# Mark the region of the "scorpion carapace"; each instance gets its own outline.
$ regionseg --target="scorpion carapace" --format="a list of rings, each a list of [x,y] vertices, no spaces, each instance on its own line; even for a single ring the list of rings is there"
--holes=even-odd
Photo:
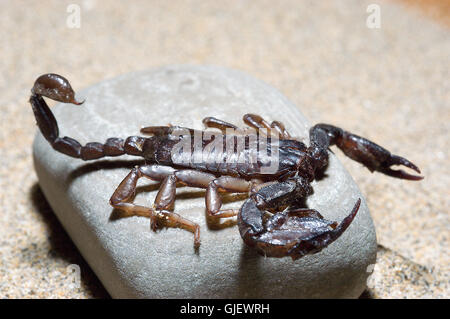
[[[57,122],[43,97],[66,103],[81,104],[75,100],[75,94],[67,80],[58,74],[46,74],[39,77],[33,86],[30,101],[39,128],[44,137],[56,151],[83,160],[92,160],[107,156],[119,156],[125,154],[140,156],[145,159],[145,164],[134,167],[117,188],[110,199],[111,206],[129,214],[149,217],[153,231],[162,226],[184,228],[194,233],[194,245],[197,249],[200,244],[200,230],[197,224],[173,212],[177,183],[206,189],[206,210],[208,215],[220,218],[237,216],[239,230],[244,242],[265,256],[276,257],[290,256],[294,259],[320,251],[338,238],[349,226],[357,214],[361,201],[357,201],[350,213],[340,224],[324,219],[322,215],[314,209],[302,208],[301,200],[312,193],[311,183],[318,172],[326,168],[328,161],[328,147],[335,145],[351,158],[363,164],[371,171],[377,171],[393,177],[410,180],[421,180],[422,176],[412,175],[402,170],[392,170],[391,165],[403,165],[419,173],[419,168],[405,158],[393,154],[373,142],[328,124],[317,124],[310,129],[310,146],[292,138],[282,123],[275,121],[268,123],[258,115],[247,114],[242,118],[249,128],[241,129],[234,125],[212,117],[205,118],[203,122],[206,127],[218,129],[222,131],[211,136],[210,131],[201,131],[175,126],[155,126],[142,128],[141,133],[151,136],[133,136],[126,138],[108,138],[105,143],[88,143],[83,146],[71,137],[60,137]],[[151,208],[132,203],[138,180],[143,177],[162,183]],[[248,193],[249,197],[239,210],[222,208],[221,192]],[[201,142],[184,148],[177,147],[187,141],[195,141],[197,136]],[[263,170],[274,158],[276,152],[276,164],[271,171]],[[278,141],[276,148],[272,145],[274,141]],[[261,144],[264,139],[270,143]],[[228,141],[234,142],[228,147]],[[238,139],[243,142],[235,144]]]

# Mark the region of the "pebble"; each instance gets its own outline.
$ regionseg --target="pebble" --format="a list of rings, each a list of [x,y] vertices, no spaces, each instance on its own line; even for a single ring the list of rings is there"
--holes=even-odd
[[[204,203],[204,190],[184,187],[177,189],[175,212],[199,224],[201,229],[201,246],[198,252],[194,250],[192,233],[181,229],[165,228],[156,232],[151,231],[149,218],[135,216],[124,218],[109,205],[109,198],[117,186],[133,166],[142,162],[140,158],[128,156],[86,162],[68,157],[54,151],[38,132],[33,147],[34,162],[41,188],[58,218],[82,254],[113,298],[358,298],[365,289],[371,266],[375,262],[377,245],[374,226],[366,202],[351,177],[332,153],[324,179],[312,183],[315,193],[306,200],[307,207],[318,209],[328,220],[341,221],[350,211],[358,198],[362,199],[360,211],[352,224],[338,240],[319,253],[294,261],[290,258],[264,258],[243,243],[233,219],[217,223],[206,218]],[[60,134],[75,138],[83,144],[94,141],[103,142],[110,137],[125,137],[138,134],[141,127],[172,124],[202,129],[202,119],[210,115],[243,127],[242,116],[246,113],[256,113],[271,121],[276,120],[283,122],[292,135],[307,143],[309,123],[295,105],[274,88],[242,72],[211,66],[189,66],[181,65],[128,74],[101,82],[79,92],[78,97],[87,101],[81,106],[59,104],[52,108],[60,126]],[[153,203],[157,188],[152,181],[140,181],[135,202],[147,206]],[[243,198],[230,196],[224,207],[240,207]],[[69,79],[71,74],[62,74]],[[77,90],[76,83],[71,84]]]

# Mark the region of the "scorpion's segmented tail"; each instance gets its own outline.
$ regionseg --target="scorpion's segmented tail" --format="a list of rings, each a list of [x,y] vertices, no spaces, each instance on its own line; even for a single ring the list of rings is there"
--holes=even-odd
[[[57,122],[52,112],[43,98],[44,96],[51,99],[64,103],[69,103],[77,105],[81,105],[85,101],[79,102],[75,99],[75,94],[68,80],[57,74],[43,74],[37,78],[31,91],[30,101],[39,129],[45,138],[55,150],[69,156],[86,160],[92,160],[107,156],[119,156],[125,154],[142,156],[142,146],[145,139],[141,137],[135,136],[128,137],[126,140],[119,138],[110,138],[104,143],[91,142],[83,146],[75,139],[68,137],[59,137],[59,130]]]

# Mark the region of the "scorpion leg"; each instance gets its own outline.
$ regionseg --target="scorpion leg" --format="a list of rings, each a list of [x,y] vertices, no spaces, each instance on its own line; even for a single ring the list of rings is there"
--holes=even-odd
[[[345,155],[363,164],[372,172],[377,171],[393,177],[410,180],[422,180],[423,176],[412,175],[402,170],[396,170],[389,168],[393,165],[402,165],[411,169],[420,174],[419,168],[414,164],[405,158],[392,154],[387,150],[371,141],[331,125],[325,124],[318,124],[310,129],[310,136],[312,149],[325,149],[334,144],[343,151]]]
[[[154,206],[156,210],[168,210],[173,206],[175,200],[176,190],[176,183],[179,182],[190,187],[207,188],[205,200],[208,215],[223,218],[237,216],[238,210],[231,209],[221,210],[222,202],[219,194],[219,190],[227,192],[240,193],[251,192],[257,184],[262,182],[258,180],[247,181],[244,179],[227,176],[218,177],[217,179],[215,175],[194,170],[185,169],[173,172],[173,174],[166,176],[156,197]],[[166,211],[169,216],[170,212]]]
[[[222,202],[221,198],[219,194],[219,190],[236,193],[246,193],[251,191],[255,182],[253,181],[248,181],[244,179],[228,176],[223,176],[216,179],[212,180],[209,184],[207,188],[205,200],[206,202],[206,207],[208,215],[217,217],[221,218],[237,216],[238,210],[233,209],[229,209],[221,210]]]
[[[254,114],[245,114],[243,117],[243,121],[248,125],[256,129],[267,129],[269,132],[271,128],[271,127],[269,123],[264,120],[261,116]]]
[[[140,130],[141,133],[150,135],[159,136],[169,135],[172,133],[173,129],[172,127],[168,126],[150,126],[148,127],[142,127]]]
[[[248,125],[253,128],[260,130],[261,129],[267,129],[267,131],[271,134],[275,131],[279,137],[279,139],[287,139],[291,138],[291,136],[288,132],[285,127],[282,123],[278,121],[274,121],[270,124],[266,121],[260,116],[255,114],[245,114],[243,117],[243,121]]]
[[[224,176],[217,178],[215,175],[203,172],[192,170],[179,170],[168,176],[164,180],[155,201],[155,209],[169,209],[173,204],[175,200],[176,184],[178,181],[187,186],[192,187],[207,188],[205,200],[208,215],[222,218],[235,216],[238,212],[237,210],[229,209],[220,211],[220,207],[222,206],[222,201],[219,194],[219,190],[230,192],[238,192],[242,193],[251,191],[252,187],[256,182],[254,181],[250,182],[243,179],[228,176]]]
[[[137,166],[129,173],[116,189],[110,200],[110,204],[115,208],[119,209],[130,215],[134,215],[150,217],[151,221],[151,226],[155,231],[157,225],[171,227],[175,227],[182,228],[194,233],[194,245],[198,248],[200,241],[199,225],[175,213],[165,210],[171,205],[164,202],[165,198],[163,194],[167,194],[168,177],[174,173],[175,169],[167,166],[155,165],[145,165],[139,167]],[[163,181],[161,188],[155,200],[155,209],[135,204],[128,202],[134,198],[137,182],[142,176],[157,181]]]
[[[166,176],[163,181],[155,200],[155,208],[158,210],[163,210],[170,209],[173,205],[175,200],[176,192],[176,187],[177,181],[184,185],[191,187],[207,188],[210,182],[216,178],[215,175],[203,172],[187,169],[174,171],[171,174]]]
[[[174,126],[171,125],[167,126],[156,126],[142,127],[140,130],[141,133],[144,134],[156,136],[167,136],[171,135],[175,133],[175,135],[179,136],[180,135],[176,133],[185,133],[189,132],[192,136],[194,134],[194,130],[187,128],[178,126]]]
[[[282,123],[278,121],[273,121],[271,124],[271,128],[275,129],[278,133],[281,139],[290,139],[291,137],[291,136]]]
[[[179,182],[187,186],[192,187],[207,188],[210,182],[217,178],[212,174],[187,169],[185,170],[181,170],[175,171],[171,174],[165,177],[163,181],[160,189],[155,199],[155,203],[154,204],[155,210],[164,212],[162,218],[158,219],[164,221],[166,226],[173,224],[178,225],[181,223],[182,227],[194,232],[194,244],[197,248],[200,244],[199,226],[188,220],[183,218],[179,215],[169,211],[168,210],[172,208],[175,201],[176,191],[176,184]]]
[[[144,169],[150,170],[153,165],[149,166],[145,165],[146,166],[135,166],[127,176],[123,180],[116,189],[110,199],[110,205],[130,215],[135,215],[147,217],[150,217],[153,224],[155,221],[155,215],[152,209],[144,206],[134,204],[129,202],[133,199],[135,195],[136,187],[137,183],[140,178],[145,176],[153,180],[160,180],[157,178],[153,178],[148,175],[143,173]]]
[[[244,136],[250,133],[254,133],[255,132],[250,132],[245,128],[240,128],[236,126],[235,125],[219,119],[212,117],[206,117],[202,121],[206,128],[216,128],[221,130],[222,134],[224,134]]]
[[[244,179],[228,176],[224,176],[217,178],[212,174],[187,169],[176,171],[171,175],[165,178],[155,201],[155,209],[169,209],[173,204],[175,200],[176,184],[178,182],[190,187],[206,188],[206,193],[205,202],[208,215],[223,218],[237,216],[238,210],[232,209],[220,210],[222,202],[219,191],[238,193],[256,192],[258,184],[262,182],[258,180],[248,181]]]
[[[232,124],[216,118],[214,117],[205,117],[202,122],[205,126],[211,128],[216,128],[220,129],[225,135],[225,133],[227,129],[231,129],[238,130],[238,127]]]
[[[215,175],[190,169],[180,170],[176,170],[168,166],[154,165],[143,165],[145,166],[135,167],[121,183],[114,193],[110,200],[111,205],[116,208],[126,212],[126,214],[150,217],[152,230],[156,230],[158,226],[177,227],[189,230],[194,233],[194,244],[197,248],[200,244],[200,228],[197,224],[171,211],[175,200],[177,182],[187,186],[208,189],[206,197],[207,206],[207,210],[210,215],[211,207],[218,207],[216,214],[213,216],[224,217],[231,217],[236,215],[238,211],[228,210],[221,212],[218,211],[222,203],[218,194],[217,185],[222,189],[227,191],[238,192],[247,192],[255,182],[248,182],[242,179],[227,177],[216,178]],[[137,182],[142,176],[157,181],[162,181],[161,186],[156,196],[153,208],[145,207],[128,202],[134,197]],[[211,192],[210,188],[214,188],[217,193]],[[240,183],[240,187],[236,187],[236,183]],[[246,186],[244,191],[242,184]],[[217,180],[217,184],[213,182]]]

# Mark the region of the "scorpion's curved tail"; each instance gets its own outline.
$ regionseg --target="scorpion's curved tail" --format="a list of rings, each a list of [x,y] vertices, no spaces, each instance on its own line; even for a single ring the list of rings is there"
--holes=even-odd
[[[78,102],[75,98],[75,94],[68,80],[57,74],[43,74],[37,78],[31,91],[30,101],[39,129],[45,138],[55,150],[69,156],[86,160],[92,160],[107,156],[119,156],[125,154],[141,156],[142,152],[142,145],[145,139],[137,136],[131,136],[126,139],[116,138],[110,138],[104,143],[91,142],[83,146],[75,139],[68,137],[59,137],[59,130],[57,122],[54,116],[43,97],[46,97],[64,103],[71,103],[76,105],[80,105],[84,102]]]
[[[274,214],[273,216],[265,220],[263,218],[265,213],[259,209],[253,199],[249,198],[241,208],[238,217],[238,225],[241,236],[246,244],[254,248],[261,254],[268,257],[281,257],[290,256],[294,260],[302,257],[308,254],[313,254],[319,252],[340,237],[353,221],[359,209],[361,202],[359,198],[350,214],[342,220],[341,224],[324,219],[321,214],[315,210],[309,209],[304,209],[288,210]]]

